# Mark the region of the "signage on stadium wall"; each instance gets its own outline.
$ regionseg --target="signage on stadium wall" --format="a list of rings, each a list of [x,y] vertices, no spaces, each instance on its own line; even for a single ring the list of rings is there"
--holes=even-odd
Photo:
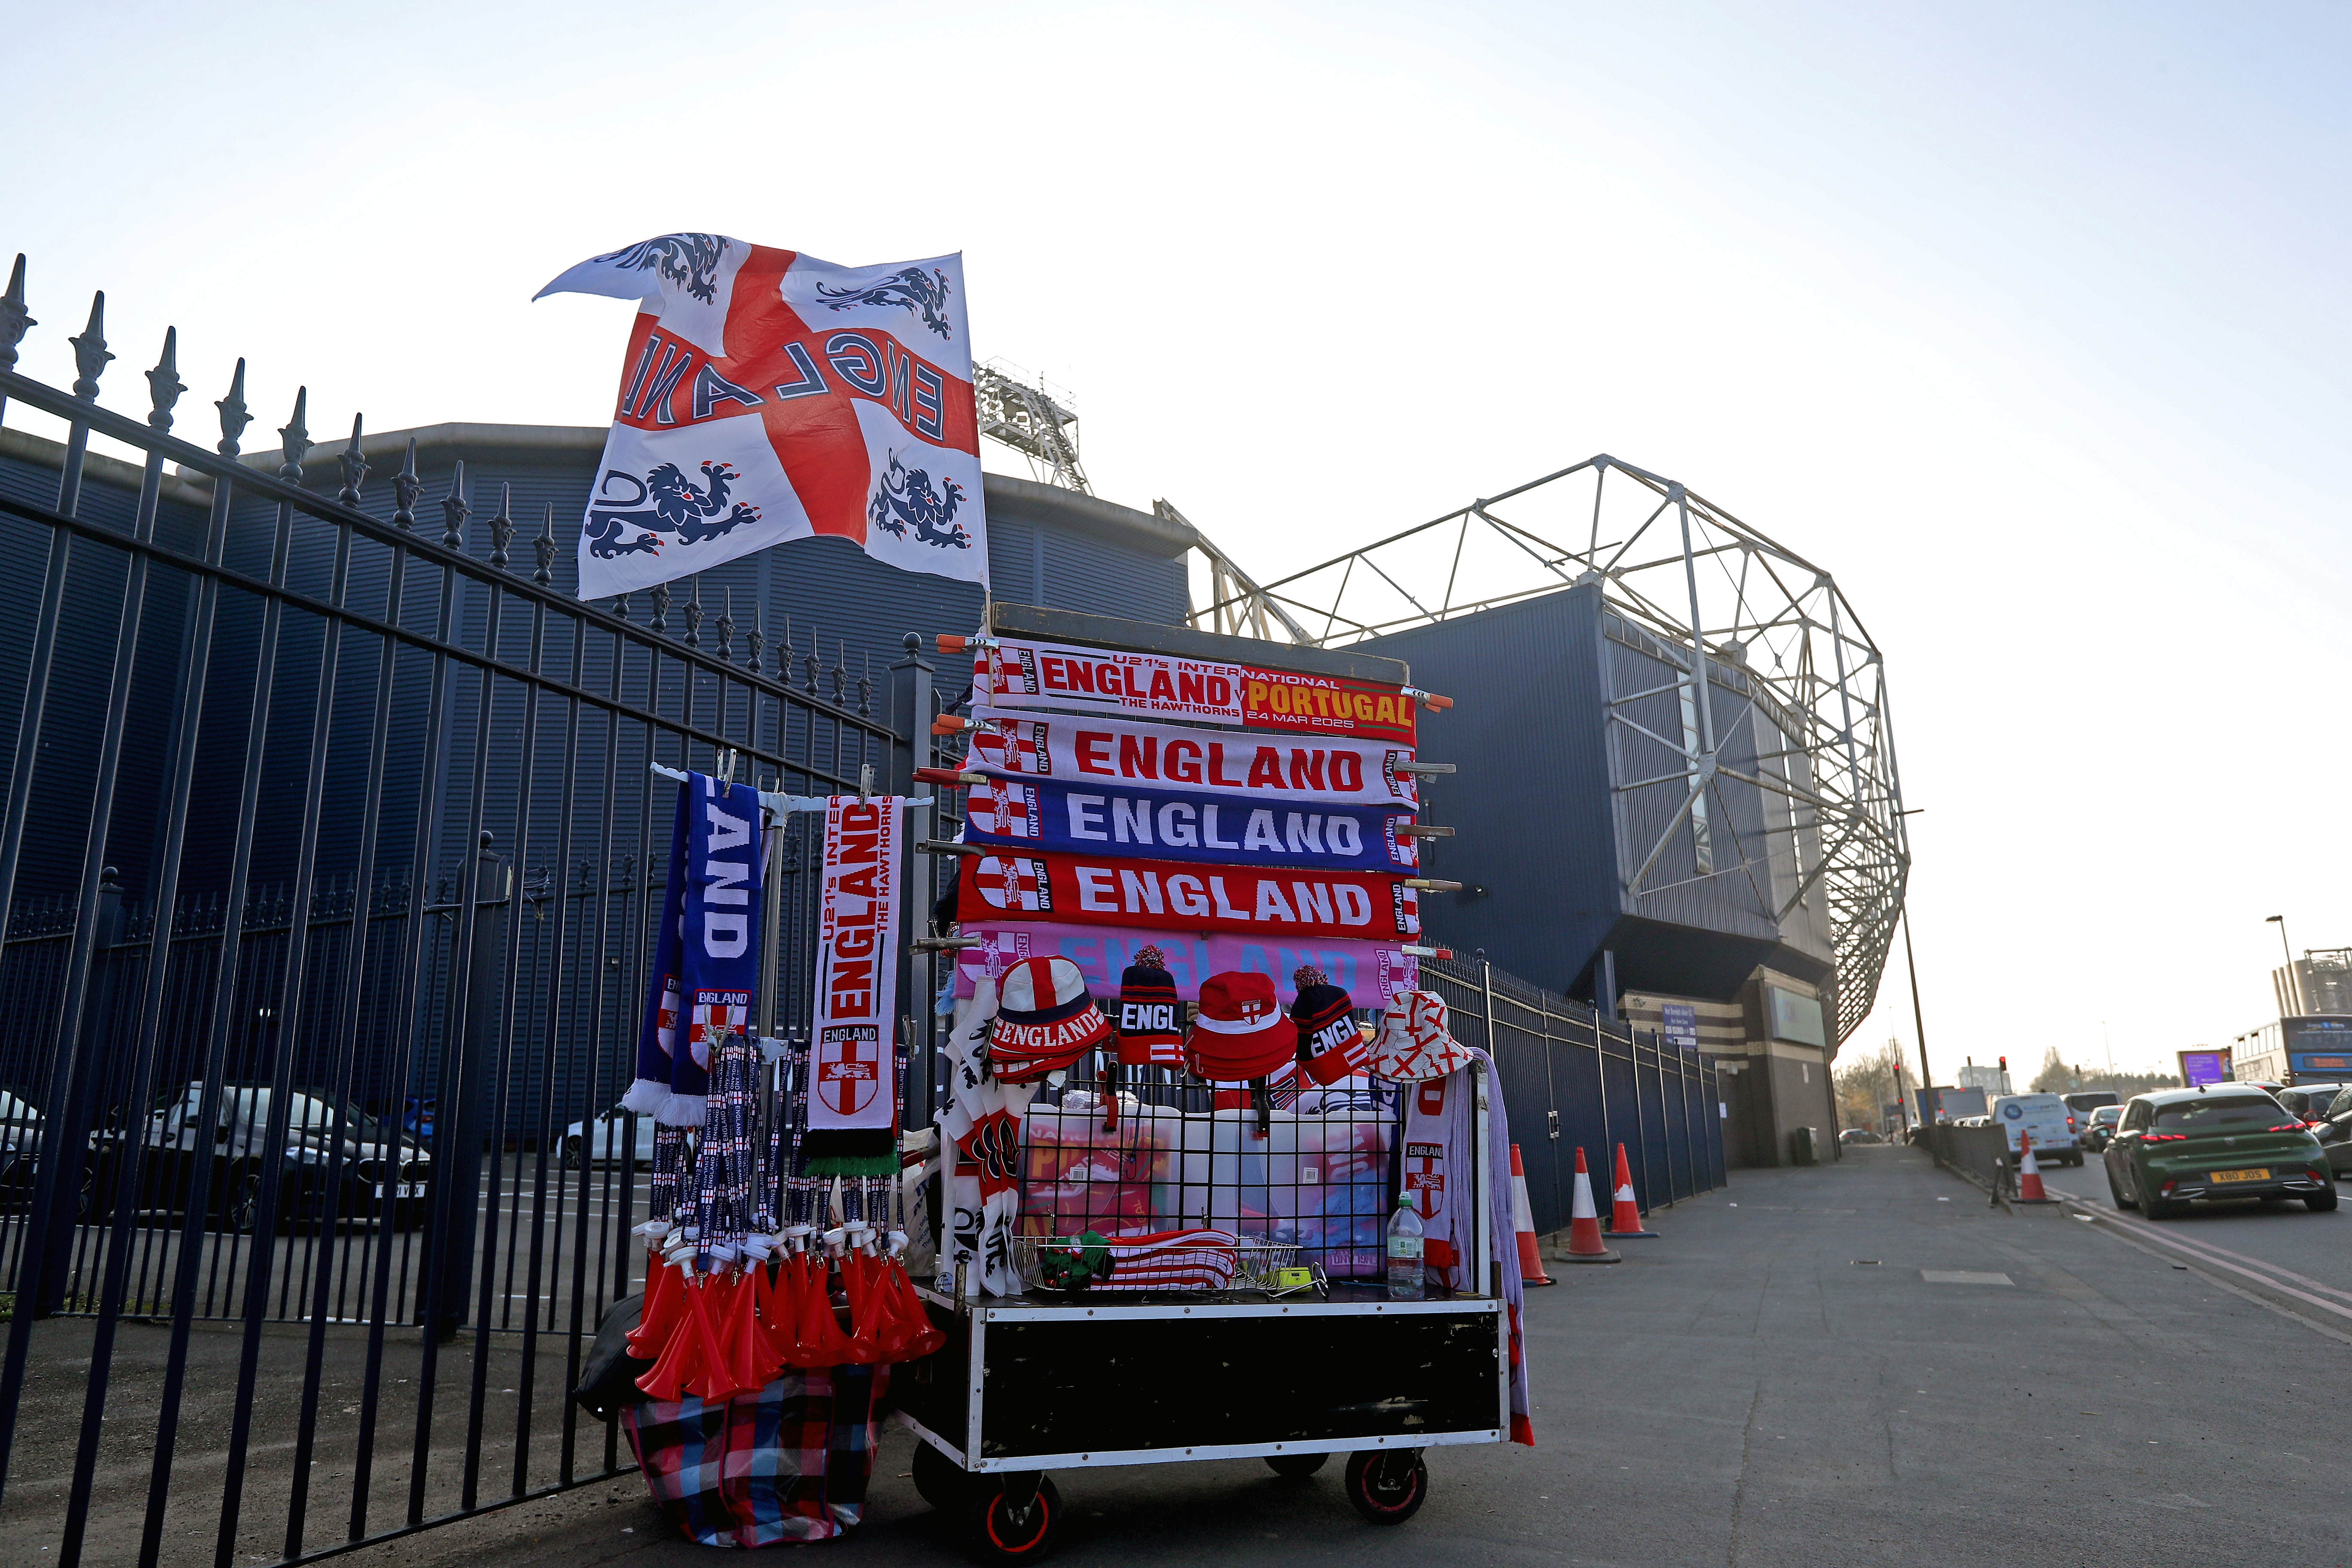
[[[1088,710],[1414,743],[1415,700],[1402,687],[1325,675],[1127,650],[1003,638],[974,647],[974,704],[1009,710],[1047,709]]]

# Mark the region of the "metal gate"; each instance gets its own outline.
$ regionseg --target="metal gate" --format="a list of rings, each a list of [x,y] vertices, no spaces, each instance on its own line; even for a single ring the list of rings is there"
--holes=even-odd
[[[313,450],[298,395],[273,475],[242,460],[244,366],[220,402],[216,450],[170,435],[181,386],[167,334],[143,420],[100,409],[103,295],[73,343],[80,378],[65,393],[16,374],[26,314],[21,258],[0,310],[0,421],[26,407],[65,422],[61,447],[0,428],[0,558],[20,605],[0,627],[0,756],[8,769],[0,843],[0,1267],[11,1312],[0,1376],[0,1556],[10,1562],[307,1560],[630,1468],[613,1426],[584,1426],[565,1394],[603,1310],[629,1286],[641,1194],[634,1117],[599,1121],[629,1079],[650,912],[665,877],[670,792],[648,764],[712,770],[726,749],[761,787],[809,794],[904,784],[933,709],[929,667],[909,651],[884,689],[778,647],[688,601],[594,608],[552,588],[553,518],[516,520],[462,475],[427,503],[413,468],[389,479],[394,514],[380,520],[355,422],[333,497],[303,486]],[[792,953],[804,951],[813,836],[788,830],[767,896]],[[760,1025],[772,1034],[797,1023],[807,978],[771,956]],[[93,434],[137,451],[137,467],[89,451]]]

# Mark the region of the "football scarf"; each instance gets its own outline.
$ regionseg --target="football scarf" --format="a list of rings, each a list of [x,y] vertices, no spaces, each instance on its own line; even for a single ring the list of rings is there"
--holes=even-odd
[[[999,1003],[995,980],[984,979],[975,992],[956,1005],[944,1046],[950,1063],[949,1098],[939,1115],[943,1144],[952,1150],[954,1177],[944,1195],[945,1245],[940,1248],[938,1284],[942,1293],[952,1292],[957,1264],[965,1265],[974,1292],[1007,1296],[1024,1293],[1013,1244],[1021,1203],[1018,1181],[1023,1120],[1036,1086],[1003,1084],[989,1073],[990,1038]]]
[[[723,1029],[748,1030],[758,981],[761,877],[761,807],[757,790],[748,784],[729,784],[692,773],[678,789],[665,892],[657,918],[654,962],[637,1048],[635,1079],[622,1099],[623,1109],[654,1117],[659,1125],[698,1128],[703,1124],[711,1043]]]
[[[1074,709],[1268,729],[1333,733],[1412,745],[1415,735],[1415,700],[1397,685],[1161,655],[1002,637],[975,645],[973,669],[974,697],[978,705],[1006,709]]]
[[[1416,891],[1400,879],[1376,874],[1199,867],[1175,863],[1049,853],[982,856],[962,868],[959,882],[957,921],[967,925],[1036,917],[1063,922],[1263,933],[1272,936],[1395,941],[1416,939],[1421,931]]]
[[[810,1173],[820,1175],[890,1175],[897,1171],[895,1142],[898,1110],[889,1068],[896,1039],[898,890],[903,853],[902,803],[899,797],[836,795],[827,798],[820,882],[808,1121],[803,1142]]]
[[[1054,777],[1077,783],[1155,784],[1248,797],[1255,805],[1368,805],[1418,808],[1416,777],[1396,770],[1414,758],[1412,747],[1334,737],[1281,737],[1148,725],[1110,717],[1024,716],[982,709],[975,711],[968,768],[1011,777]]]
[[[1533,1447],[1529,1383],[1523,1336],[1523,1282],[1516,1244],[1508,1121],[1500,1079],[1486,1051],[1468,1047],[1470,1056],[1486,1069],[1483,1076],[1488,1121],[1488,1156],[1485,1172],[1476,1174],[1475,1125],[1480,1077],[1465,1067],[1437,1079],[1405,1086],[1402,1190],[1412,1195],[1425,1228],[1423,1259],[1434,1281],[1455,1292],[1475,1289],[1478,1279],[1474,1257],[1477,1216],[1470,1198],[1474,1188],[1485,1189],[1486,1233],[1507,1318],[1512,1441]]]
[[[1412,816],[1400,806],[1267,804],[1155,787],[1059,779],[1020,780],[992,778],[969,789],[965,840],[974,844],[1096,854],[1144,854],[1163,859],[1232,865],[1250,864],[1418,876],[1418,841],[1400,830],[1412,826]]]
[[[1239,970],[1289,975],[1301,964],[1313,964],[1368,1006],[1385,1008],[1395,995],[1419,986],[1419,960],[1397,943],[1242,936],[1224,933],[1095,927],[1041,921],[1004,924],[986,921],[961,925],[964,935],[979,938],[981,945],[959,951],[953,990],[958,996],[970,996],[980,981],[1002,973],[1022,958],[1039,955],[1065,956],[1077,964],[1091,990],[1105,996],[1119,992],[1125,968],[1142,962],[1145,949],[1158,949],[1165,962],[1150,965],[1171,974],[1179,1000],[1197,999],[1201,982],[1211,975]]]

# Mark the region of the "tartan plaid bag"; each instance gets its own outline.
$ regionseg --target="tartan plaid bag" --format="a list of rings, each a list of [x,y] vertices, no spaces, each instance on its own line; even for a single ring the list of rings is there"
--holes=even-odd
[[[708,1546],[754,1547],[830,1539],[851,1531],[861,1521],[889,1368],[887,1364],[786,1370],[768,1385],[717,1406],[691,1397],[677,1401],[642,1400],[624,1409],[623,1422],[650,1491],[664,1515],[688,1539]]]

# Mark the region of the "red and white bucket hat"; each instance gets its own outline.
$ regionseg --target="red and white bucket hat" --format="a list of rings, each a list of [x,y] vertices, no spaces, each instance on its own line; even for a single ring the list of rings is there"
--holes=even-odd
[[[1392,998],[1372,1048],[1369,1070],[1373,1076],[1393,1082],[1422,1082],[1442,1078],[1471,1063],[1470,1053],[1449,1035],[1446,1005],[1433,992],[1416,990],[1399,993]]]
[[[1214,1082],[1237,1082],[1265,1077],[1296,1058],[1298,1030],[1279,1003],[1273,976],[1263,973],[1227,971],[1202,982],[1196,1015],[1185,1042],[1186,1067],[1196,1077]]]
[[[1081,1054],[1112,1037],[1112,1024],[1092,999],[1077,964],[1066,957],[1040,956],[1020,960],[1006,972],[1000,984],[999,1009],[992,1028],[990,1046],[992,1071],[1000,1081],[1023,1084],[1071,1066]]]

